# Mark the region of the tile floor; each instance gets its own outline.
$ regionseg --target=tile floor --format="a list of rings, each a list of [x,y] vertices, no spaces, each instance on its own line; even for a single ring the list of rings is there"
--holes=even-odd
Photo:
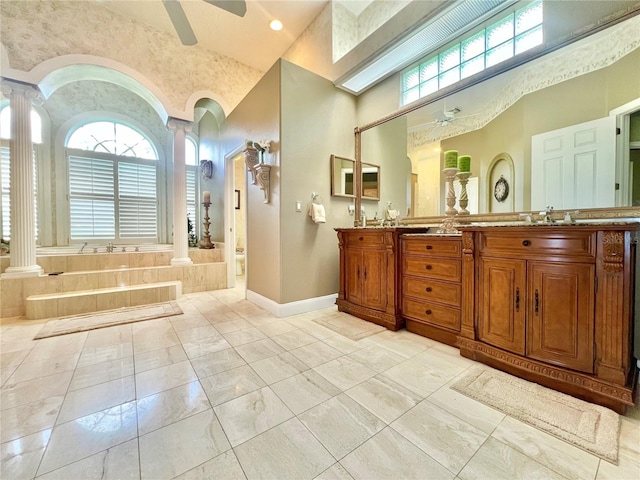
[[[186,295],[179,300],[183,315],[36,341],[31,340],[43,322],[4,322],[1,327],[1,479],[254,479],[510,479],[581,479],[619,480],[640,478],[640,409],[621,418],[619,466],[613,465],[459,394],[447,387],[475,363],[458,355],[458,350],[407,332],[383,332],[355,342],[313,322],[314,317],[343,314],[332,308],[279,320],[244,299],[239,288]]]

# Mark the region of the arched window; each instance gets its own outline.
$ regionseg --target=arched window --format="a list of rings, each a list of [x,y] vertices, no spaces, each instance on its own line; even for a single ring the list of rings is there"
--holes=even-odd
[[[198,168],[199,164],[198,157],[198,149],[196,141],[191,137],[187,135],[185,143],[185,158],[186,180],[187,214],[194,228],[193,233],[196,236],[200,226],[198,220]]]
[[[11,140],[11,110],[9,105],[5,105],[0,111],[0,215],[1,219],[0,226],[0,237],[6,240],[10,240],[11,236],[11,227],[10,214],[11,210],[10,199],[10,148],[8,140]],[[33,160],[34,164],[33,168],[34,176],[34,211],[36,223],[36,237],[38,232],[37,197],[37,157],[39,152],[38,145],[43,143],[42,126],[42,120],[38,112],[33,109],[31,111],[31,118],[32,142],[34,143]]]
[[[98,121],[79,126],[69,137],[67,142],[69,187],[70,223],[70,237],[74,240],[92,239],[123,240],[157,240],[158,236],[158,154],[150,140],[137,130],[121,123],[110,121]]]

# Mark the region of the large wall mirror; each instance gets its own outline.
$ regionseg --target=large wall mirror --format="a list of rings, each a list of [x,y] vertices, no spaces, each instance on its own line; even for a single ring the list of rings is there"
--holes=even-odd
[[[361,193],[363,199],[380,200],[380,167],[375,165],[362,162],[362,170]]]
[[[375,163],[385,170],[385,177],[381,183],[383,202],[391,201],[404,217],[426,218],[444,215],[446,190],[443,175],[443,151],[455,150],[472,157],[471,172],[477,182],[476,195],[478,215],[540,210],[548,203],[556,209],[618,209],[637,216],[640,205],[640,50],[637,29],[640,16],[632,18],[484,80],[446,95],[435,96],[414,110],[407,108],[360,128],[360,150],[357,155],[363,163]],[[509,186],[509,197],[498,201],[494,196],[495,178],[503,178]],[[498,157],[509,158],[514,167],[499,169],[495,162]],[[540,196],[551,191],[551,196]]]

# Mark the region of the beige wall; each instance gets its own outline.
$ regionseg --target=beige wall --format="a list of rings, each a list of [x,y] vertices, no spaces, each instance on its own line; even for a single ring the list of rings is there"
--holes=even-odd
[[[219,140],[219,128],[218,123],[213,114],[207,111],[203,116],[199,123],[199,149],[200,159],[208,159],[213,161],[213,174],[211,179],[203,180],[201,177],[201,191],[209,191],[211,194],[211,206],[209,211],[210,221],[210,231],[211,241],[216,242],[224,242],[224,157],[220,155]],[[204,214],[203,210],[202,218],[198,221],[203,222]]]
[[[353,217],[349,217],[347,206],[353,203],[351,199],[331,197],[330,182],[330,154],[354,159],[355,98],[350,94],[336,88],[330,81],[286,61],[282,61],[282,143],[280,181],[281,196],[280,213],[282,238],[281,247],[282,294],[279,303],[285,303],[337,293],[339,286],[339,257],[337,235],[333,228],[353,226]],[[326,223],[314,224],[308,214],[312,191],[318,193],[326,211]],[[302,201],[302,213],[295,212],[295,201]]]
[[[278,61],[265,75],[238,105],[228,117],[221,135],[221,158],[235,150],[247,140],[257,141],[264,140],[272,140],[271,171],[271,196],[269,204],[264,204],[264,194],[257,185],[247,185],[246,200],[247,229],[246,234],[246,281],[247,289],[281,304],[281,256],[280,207],[281,201],[280,170],[281,147],[280,124],[280,61]]]

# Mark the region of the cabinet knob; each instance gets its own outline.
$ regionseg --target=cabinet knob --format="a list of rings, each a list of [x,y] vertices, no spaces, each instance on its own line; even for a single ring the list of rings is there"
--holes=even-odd
[[[431,315],[432,311],[430,309],[426,309],[428,310],[425,310],[425,314],[427,315]]]
[[[432,291],[432,287],[426,287],[426,292],[430,292]]]
[[[363,241],[364,238],[363,237],[359,237],[359,241]]]
[[[426,245],[426,249],[428,250],[432,250],[433,246],[431,245]]]
[[[426,269],[429,270],[433,269],[432,268],[432,265],[426,265]]]
[[[531,241],[529,240],[523,240],[522,243],[523,246],[527,247],[531,245]]]

